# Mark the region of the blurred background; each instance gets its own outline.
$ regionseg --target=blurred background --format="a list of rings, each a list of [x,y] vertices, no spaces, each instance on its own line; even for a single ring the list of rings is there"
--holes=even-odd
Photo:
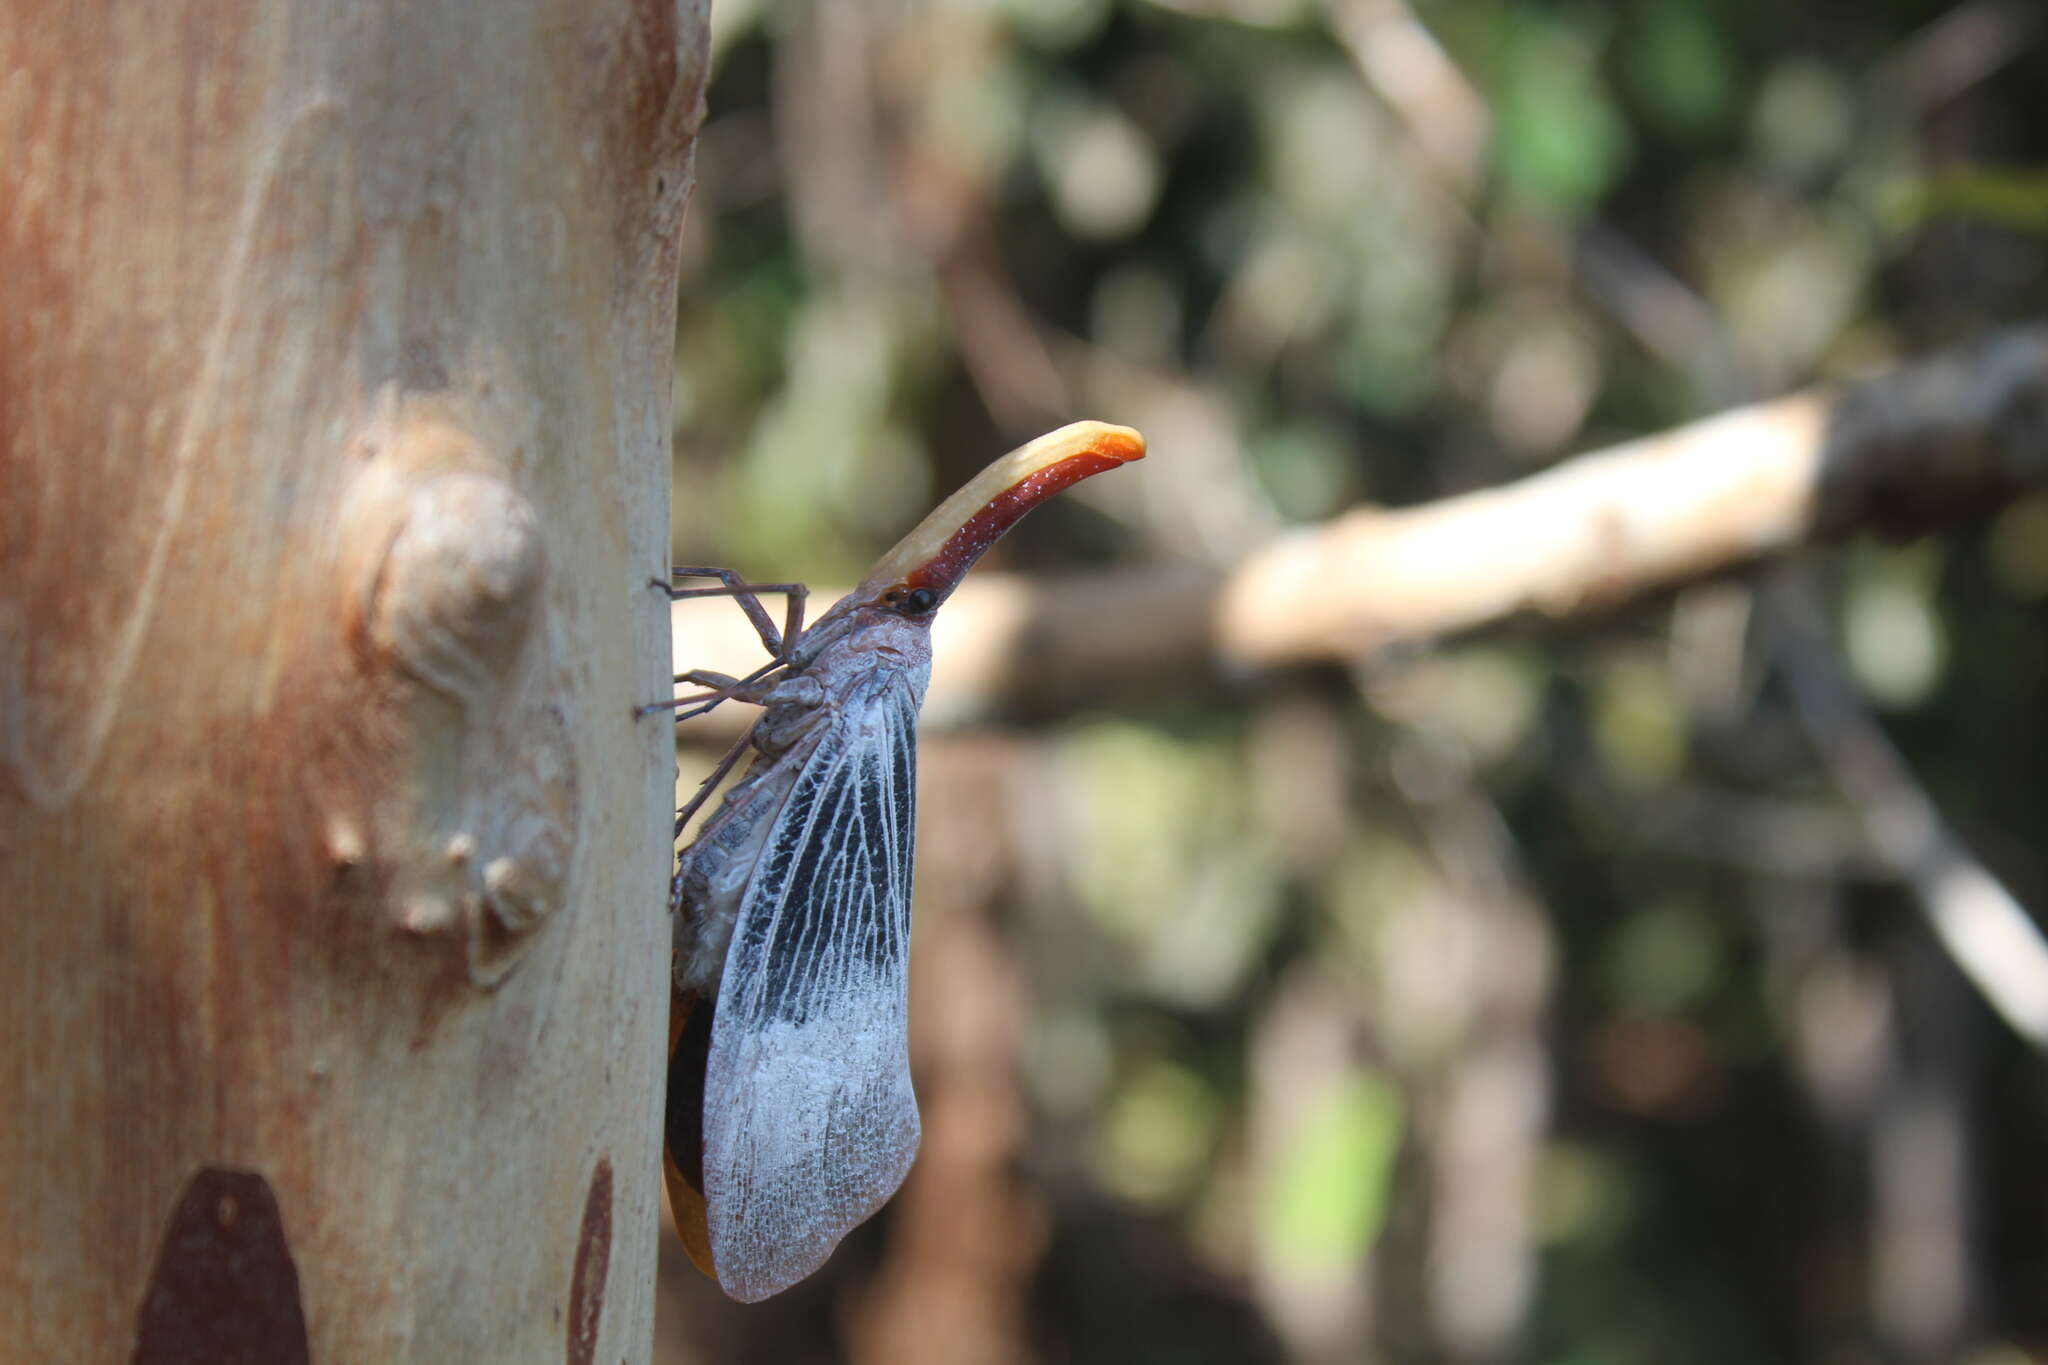
[[[2048,499],[2036,494],[1941,535],[1897,544],[1869,536],[1562,624],[1521,623],[1316,667],[1238,676],[1165,656],[1106,687],[1035,688],[1027,657],[994,705],[927,723],[912,1008],[926,1147],[903,1193],[812,1280],[757,1308],[730,1304],[667,1243],[656,1358],[665,1362],[1975,1362],[2048,1360],[2048,1058],[2006,1024],[1929,928],[1930,893],[1885,838],[1932,829],[1958,874],[2047,908]],[[1078,416],[1140,426],[1153,456],[1048,504],[983,565],[1081,585],[1133,564],[1216,574],[1285,531],[1361,504],[1422,505],[1731,406],[1869,372],[2043,313],[2048,303],[2048,18],[2036,3],[1395,0],[896,0],[886,3],[715,0],[715,75],[689,219],[676,361],[677,559],[841,585],[989,458]],[[702,771],[733,731],[684,726],[685,768]]]

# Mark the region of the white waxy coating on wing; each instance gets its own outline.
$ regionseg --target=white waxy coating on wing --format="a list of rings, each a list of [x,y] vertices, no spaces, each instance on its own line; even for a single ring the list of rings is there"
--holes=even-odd
[[[731,1296],[750,1303],[780,1291],[818,1269],[846,1233],[870,1216],[901,1184],[917,1151],[920,1128],[907,1057],[907,969],[915,813],[915,724],[925,668],[879,664],[839,711],[838,723],[812,750],[766,841],[736,918],[718,997],[706,1077],[703,1177],[711,1244],[720,1282]]]

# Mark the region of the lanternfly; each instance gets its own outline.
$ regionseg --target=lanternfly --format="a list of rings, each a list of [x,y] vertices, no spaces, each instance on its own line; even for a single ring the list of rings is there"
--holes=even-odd
[[[1084,421],[1052,432],[996,461],[925,519],[814,625],[802,626],[803,588],[749,584],[727,570],[676,569],[677,578],[719,578],[720,587],[666,588],[673,597],[734,596],[766,644],[772,661],[743,680],[699,671],[677,677],[708,690],[667,703],[682,720],[734,698],[765,709],[677,819],[677,832],[749,747],[757,756],[680,857],[670,891],[677,939],[663,1166],[680,1234],[694,1261],[732,1296],[750,1303],[776,1293],[817,1270],[844,1236],[891,1197],[907,1175],[921,1136],[907,1058],[907,961],[914,853],[916,722],[929,679],[931,618],[986,549],[1030,509],[1072,483],[1143,456],[1144,439],[1131,429]],[[779,631],[758,598],[763,591],[787,594],[787,620]]]

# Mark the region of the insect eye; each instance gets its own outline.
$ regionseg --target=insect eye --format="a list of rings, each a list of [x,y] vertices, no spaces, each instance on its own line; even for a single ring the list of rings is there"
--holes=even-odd
[[[928,588],[919,587],[903,594],[891,593],[892,599],[901,596],[901,610],[908,615],[921,615],[933,609],[937,602],[937,594]]]

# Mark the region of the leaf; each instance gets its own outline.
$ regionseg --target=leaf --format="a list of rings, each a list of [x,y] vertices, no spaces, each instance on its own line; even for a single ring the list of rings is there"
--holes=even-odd
[[[1394,1085],[1374,1073],[1361,1070],[1330,1090],[1305,1118],[1276,1162],[1268,1205],[1264,1211],[1264,1241],[1271,1256],[1286,1272],[1324,1274],[1356,1265],[1368,1252],[1384,1227],[1393,1169],[1405,1129],[1405,1107]]]

